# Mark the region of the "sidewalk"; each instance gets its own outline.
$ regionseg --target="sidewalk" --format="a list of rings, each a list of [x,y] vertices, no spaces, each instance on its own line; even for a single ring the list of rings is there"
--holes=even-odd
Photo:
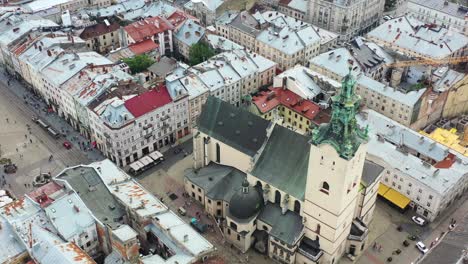
[[[88,142],[90,141],[76,131],[73,127],[55,113],[48,114],[45,110],[47,106],[40,96],[36,96],[27,88],[20,82],[13,78],[12,78],[8,87],[9,90],[13,93],[19,98],[26,98],[22,100],[28,102],[22,107],[27,107],[33,111],[37,116],[43,119],[47,122],[54,128],[58,131],[64,130],[68,132],[65,138],[72,143],[75,142],[73,147],[80,150],[84,154],[92,161],[96,161],[101,160],[106,158],[101,154],[99,150],[91,148],[93,149],[86,151],[81,149],[76,142]],[[4,80],[8,80],[11,77],[7,75],[4,69],[0,68],[0,78],[4,78]],[[73,141],[72,138],[78,138],[78,141]]]

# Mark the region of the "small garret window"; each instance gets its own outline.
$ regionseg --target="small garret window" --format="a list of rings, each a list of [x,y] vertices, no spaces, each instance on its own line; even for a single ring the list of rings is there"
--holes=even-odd
[[[323,182],[321,186],[321,187],[320,191],[328,195],[329,193],[329,184],[327,182]]]

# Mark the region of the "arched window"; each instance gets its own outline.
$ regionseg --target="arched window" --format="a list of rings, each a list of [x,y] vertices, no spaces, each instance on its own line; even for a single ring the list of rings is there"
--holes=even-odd
[[[218,143],[216,143],[216,162],[219,163],[220,163],[220,155],[221,155],[220,151],[220,147]]]
[[[281,193],[277,190],[276,189],[275,196],[275,203],[276,203],[280,204],[281,202]]]
[[[299,201],[297,199],[294,204],[294,212],[295,212],[299,214],[300,212],[301,205]]]
[[[327,182],[323,182],[321,187],[320,191],[326,194],[329,194],[329,184]]]
[[[231,221],[230,223],[230,227],[235,231],[237,231],[237,227],[236,223],[235,223]]]
[[[255,188],[256,186],[258,190],[263,190],[263,187],[261,182],[260,181],[256,181],[258,182],[255,184]]]
[[[262,188],[262,183],[259,181],[257,181],[255,186],[260,188],[261,190]]]

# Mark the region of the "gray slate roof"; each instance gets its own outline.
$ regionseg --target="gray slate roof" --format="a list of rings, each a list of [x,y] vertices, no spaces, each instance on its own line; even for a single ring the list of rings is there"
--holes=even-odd
[[[207,197],[216,200],[222,200],[228,202],[230,201],[232,196],[236,190],[240,188],[243,180],[246,176],[246,174],[232,167],[220,165],[211,162],[208,166],[201,168],[196,174],[192,169],[185,175],[191,182],[195,184],[201,188],[205,191]]]
[[[296,213],[288,210],[283,216],[281,207],[277,204],[268,203],[262,210],[259,215],[257,219],[266,223],[272,227],[269,234],[274,237],[290,245],[294,245],[301,237],[303,228],[302,217]]]
[[[362,175],[361,181],[366,187],[374,183],[374,182],[384,169],[383,167],[373,162],[366,160],[364,164],[364,167]]]
[[[294,132],[281,126],[275,126],[261,155],[255,165],[251,173],[252,175],[285,192],[299,199],[304,200],[310,149],[307,137]],[[291,151],[284,151],[288,149]]]
[[[160,60],[149,67],[148,70],[160,77],[165,77],[166,75],[177,67],[177,62],[175,59],[164,56]]]
[[[77,167],[68,168],[55,178],[64,180],[71,186],[80,197],[92,213],[104,224],[109,224],[112,228],[120,226],[119,219],[125,215],[125,210],[117,201],[109,191],[106,186],[97,173],[93,168],[85,166],[75,166]]]
[[[232,105],[217,98],[210,96],[203,107],[201,115],[199,116],[198,125],[198,129],[204,133],[250,156],[254,156],[260,148],[267,137],[266,132],[270,122],[256,115]]]

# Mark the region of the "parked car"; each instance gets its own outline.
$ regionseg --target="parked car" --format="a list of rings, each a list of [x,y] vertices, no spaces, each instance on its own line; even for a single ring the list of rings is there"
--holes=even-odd
[[[68,141],[65,141],[63,144],[63,146],[67,149],[71,149],[72,148],[72,144]]]
[[[383,20],[386,21],[393,19],[393,17],[388,15],[387,15],[383,17]]]
[[[192,227],[200,233],[204,233],[206,231],[207,227],[207,225],[202,223],[195,218],[192,218],[190,223]]]
[[[413,216],[412,218],[413,222],[414,222],[420,226],[424,226],[426,224],[426,220],[421,217],[417,216]]]
[[[428,248],[425,246],[423,242],[420,241],[416,243],[416,246],[420,252],[421,251],[424,254],[428,252]]]

